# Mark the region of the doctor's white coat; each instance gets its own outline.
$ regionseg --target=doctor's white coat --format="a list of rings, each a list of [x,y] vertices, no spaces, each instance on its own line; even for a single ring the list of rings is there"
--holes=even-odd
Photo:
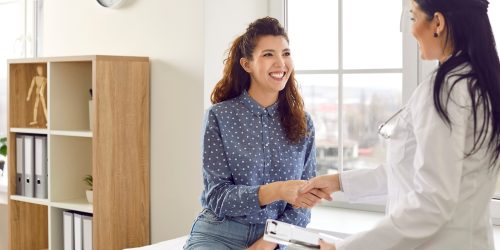
[[[451,130],[438,114],[433,104],[433,77],[430,77],[418,86],[404,109],[395,120],[395,126],[388,143],[387,164],[374,169],[345,171],[341,176],[342,187],[349,200],[357,202],[377,196],[388,195],[386,216],[371,230],[354,235],[336,244],[338,250],[386,250],[390,249],[405,250],[415,249],[452,250],[471,250],[494,249],[492,228],[490,219],[489,204],[494,191],[498,172],[489,170],[490,153],[486,149],[486,143],[475,155],[465,158],[464,153],[470,152],[473,142],[473,124],[470,98],[468,93],[466,80],[460,80],[451,91],[451,98],[446,109],[453,125]],[[444,94],[450,93],[449,88],[457,77],[449,77]],[[478,110],[479,127],[482,122],[482,116]]]

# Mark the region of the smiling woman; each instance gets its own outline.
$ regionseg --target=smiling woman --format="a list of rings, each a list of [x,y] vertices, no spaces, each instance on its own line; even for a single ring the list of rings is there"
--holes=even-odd
[[[307,180],[315,175],[314,127],[311,120],[304,110],[302,99],[297,90],[293,72],[294,68],[288,43],[288,38],[283,28],[275,18],[266,17],[255,21],[248,27],[247,31],[233,42],[226,60],[223,76],[214,89],[211,97],[213,105],[207,113],[203,142],[203,172],[204,190],[201,196],[203,210],[195,221],[184,249],[193,249],[274,249],[277,244],[266,242],[262,239],[266,219],[274,219],[305,227],[310,221],[310,212],[306,209],[296,207],[310,207],[327,195],[319,192],[298,196],[298,190]]]

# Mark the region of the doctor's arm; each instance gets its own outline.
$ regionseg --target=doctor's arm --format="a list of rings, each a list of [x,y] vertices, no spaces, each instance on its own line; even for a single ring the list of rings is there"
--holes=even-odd
[[[301,193],[306,193],[315,188],[320,190],[328,194],[339,191],[343,191],[345,195],[350,202],[365,202],[379,199],[387,194],[387,179],[385,169],[383,165],[381,165],[374,169],[362,169],[346,171],[339,174],[335,174],[319,176],[312,179],[302,188]]]

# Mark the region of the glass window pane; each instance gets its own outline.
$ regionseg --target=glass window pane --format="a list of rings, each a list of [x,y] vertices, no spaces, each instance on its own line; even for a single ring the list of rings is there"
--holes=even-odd
[[[334,69],[338,69],[338,1],[334,0],[288,0],[288,32],[290,40],[290,45],[296,70],[311,70]]]
[[[397,73],[393,74],[348,74],[343,76],[343,123],[344,157],[344,170],[348,170],[362,168],[375,168],[386,160],[386,148],[385,141],[382,137],[378,135],[378,126],[385,121],[394,113],[398,111],[402,105],[402,74]]]
[[[367,69],[390,68],[402,68],[402,34],[400,31],[400,22],[402,7],[402,1],[384,1],[362,0],[348,0],[343,2],[343,67],[346,69]]]
[[[311,115],[315,127],[317,158],[317,174],[319,175],[336,172],[339,165],[338,156],[338,139],[339,135],[338,130],[338,75],[334,74],[322,74],[308,75],[298,74],[297,78],[305,104],[306,111]]]
[[[23,57],[23,34],[24,30],[23,25],[23,15],[24,17],[22,2],[23,1],[17,0],[15,1],[5,1],[4,3],[0,2],[0,29],[2,32],[2,36],[0,40],[0,116],[0,136],[6,135],[6,123],[7,117],[6,110],[7,102],[6,104],[7,97],[6,88],[7,72],[7,66],[6,59],[13,58]]]

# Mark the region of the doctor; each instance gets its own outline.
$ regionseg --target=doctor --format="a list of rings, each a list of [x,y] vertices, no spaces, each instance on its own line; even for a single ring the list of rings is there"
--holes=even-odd
[[[366,198],[388,194],[386,216],[371,230],[353,235],[332,245],[321,240],[321,249],[369,249],[373,250],[392,249],[404,250],[415,249],[437,249],[441,250],[462,249],[472,250],[494,249],[489,203],[494,192],[499,167],[500,139],[500,64],[487,12],[488,0],[411,0],[412,32],[419,44],[422,58],[428,60],[439,60],[439,66],[428,79],[420,83],[405,107],[381,126],[379,133],[389,141],[387,164],[372,170],[356,170],[313,178],[303,187],[302,192],[306,193],[313,188],[319,188],[329,193],[342,190],[351,201],[361,201]]]

